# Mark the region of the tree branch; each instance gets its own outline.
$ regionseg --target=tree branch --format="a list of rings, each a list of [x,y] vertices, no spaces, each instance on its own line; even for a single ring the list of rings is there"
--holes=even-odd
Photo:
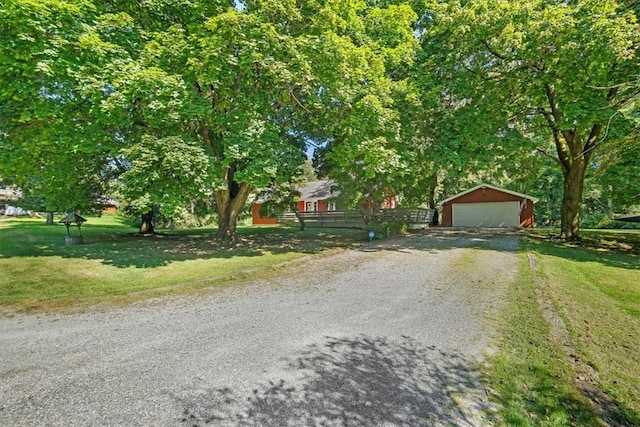
[[[602,124],[597,123],[593,125],[593,126],[581,153],[584,157],[587,162],[591,156],[593,151],[599,145],[598,138],[603,128]]]
[[[536,147],[535,150],[539,153],[552,160],[557,163],[561,166],[563,166],[561,161],[557,157],[550,154],[547,151],[540,147]]]
[[[507,56],[498,52],[490,45],[488,41],[484,40],[480,40],[480,41],[487,49],[492,55],[500,59],[505,60],[507,59]]]
[[[545,86],[546,95],[551,109],[551,113],[553,116],[555,124],[563,120],[563,114],[559,107],[556,98],[555,88],[553,84],[546,83]]]
[[[555,141],[559,138],[560,131],[557,127],[555,119],[553,114],[544,108],[540,106],[537,110],[538,113],[542,114],[545,118],[548,124],[548,126],[551,130]]]
[[[208,126],[203,119],[198,119],[200,134],[205,144],[211,151],[215,156],[221,154],[216,149],[213,143],[210,132]]]

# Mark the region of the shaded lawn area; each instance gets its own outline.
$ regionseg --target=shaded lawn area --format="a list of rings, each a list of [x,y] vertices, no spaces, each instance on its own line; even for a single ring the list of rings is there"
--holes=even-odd
[[[584,241],[579,244],[570,244],[551,240],[543,230],[527,231],[526,245],[528,252],[535,255],[538,270],[534,271],[524,257],[519,283],[512,289],[511,302],[504,315],[505,321],[502,351],[494,361],[491,377],[504,408],[505,422],[509,425],[605,425],[589,402],[577,391],[576,383],[593,381],[618,408],[607,408],[607,402],[597,402],[609,425],[640,425],[640,232],[587,230],[582,232]],[[568,343],[561,342],[555,337],[541,308],[543,300],[547,299],[568,330]],[[593,367],[597,373],[596,378],[585,378],[579,364]]]
[[[165,231],[159,236],[141,236],[136,234],[136,229],[122,223],[118,217],[91,218],[82,227],[85,244],[68,246],[64,244],[65,225],[46,226],[43,219],[0,220],[0,305],[0,310],[7,312],[55,311],[84,307],[106,301],[125,301],[142,298],[139,293],[150,295],[187,292],[199,288],[220,286],[257,270],[265,270],[307,255],[359,246],[366,242],[366,232],[353,229],[313,229],[302,232],[296,229],[273,227],[262,228],[250,227],[238,229],[238,238],[233,242],[220,242],[213,237],[216,230],[209,228]]]
[[[617,254],[625,254],[634,255],[640,258],[640,230],[617,229],[619,230],[580,229],[580,233],[582,242],[570,243],[559,245],[566,248],[577,247],[590,248],[600,253],[613,252]],[[534,241],[550,241],[556,230],[549,228],[533,228],[526,231],[527,236]],[[616,259],[602,259],[605,261],[610,261],[619,262]],[[636,261],[634,264],[639,265]],[[556,241],[555,243],[561,243]]]

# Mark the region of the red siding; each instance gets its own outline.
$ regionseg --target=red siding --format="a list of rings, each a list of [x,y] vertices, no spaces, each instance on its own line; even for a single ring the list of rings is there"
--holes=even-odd
[[[503,192],[490,188],[481,188],[451,200],[442,205],[441,220],[441,227],[452,227],[452,205],[455,203],[483,203],[494,202],[517,201],[522,202],[522,198],[516,195]],[[533,201],[527,198],[526,203],[521,212],[520,221],[520,227],[532,227],[534,224],[534,216]]]
[[[305,212],[323,212],[328,211],[328,200],[315,200],[313,201],[298,201],[298,210]]]
[[[399,204],[398,201],[398,197],[396,196],[389,196],[385,198],[380,207],[384,209],[392,209],[397,208]],[[372,209],[373,205],[371,199],[367,198],[364,200],[363,207],[365,209]]]
[[[264,218],[260,216],[259,212],[262,205],[261,203],[257,203],[252,206],[252,224],[255,225],[272,225],[277,224],[276,219],[274,218]]]
[[[445,203],[447,204],[442,205],[442,211],[440,217],[440,226],[445,227],[452,227],[452,208],[450,203]]]
[[[534,203],[531,199],[526,199],[526,204],[523,208],[520,215],[520,227],[534,227]]]
[[[260,216],[259,212],[262,205],[261,203],[255,203],[252,208],[252,225],[261,225],[268,224],[270,225],[277,224],[277,220],[274,218],[264,218]],[[327,200],[320,200],[309,202],[310,210],[306,209],[306,201],[297,201],[297,208],[299,211],[313,211],[314,207],[320,212],[328,211],[329,205]]]

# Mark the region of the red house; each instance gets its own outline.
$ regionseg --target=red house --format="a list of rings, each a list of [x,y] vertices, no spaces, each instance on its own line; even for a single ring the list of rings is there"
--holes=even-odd
[[[446,227],[506,228],[517,227],[532,227],[534,223],[534,204],[538,199],[530,196],[487,184],[482,184],[440,202],[441,210],[441,226]]]
[[[334,200],[338,195],[339,191],[331,191],[336,184],[334,180],[324,180],[322,181],[311,181],[306,183],[299,190],[301,194],[297,206],[298,211],[303,212],[319,212],[334,211],[336,208]],[[252,221],[253,225],[273,224],[277,223],[275,218],[268,218],[261,217],[259,213],[262,206],[262,202],[257,202],[252,207]]]

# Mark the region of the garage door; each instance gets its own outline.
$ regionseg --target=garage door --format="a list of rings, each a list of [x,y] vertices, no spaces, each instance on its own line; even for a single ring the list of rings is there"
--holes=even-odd
[[[452,208],[453,218],[453,226],[466,227],[516,227],[520,224],[518,209],[519,211],[519,201],[512,201],[510,202],[472,203],[463,203],[453,204]]]

